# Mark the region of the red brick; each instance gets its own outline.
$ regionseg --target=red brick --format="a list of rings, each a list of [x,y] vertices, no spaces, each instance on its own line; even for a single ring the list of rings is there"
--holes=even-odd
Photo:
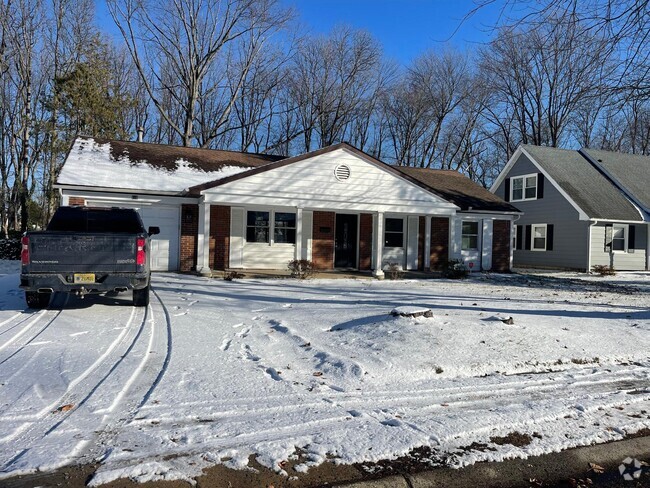
[[[312,260],[316,269],[325,270],[333,269],[334,261],[334,244],[335,222],[335,212],[314,211],[313,216],[312,249]]]
[[[184,272],[188,272],[196,269],[197,257],[198,225],[199,208],[197,204],[183,204],[181,214],[181,227],[180,250],[180,270]]]
[[[439,270],[443,269],[449,259],[449,218],[441,217],[433,217],[431,225],[431,242],[430,255],[430,270]]]
[[[231,215],[231,208],[228,206],[210,206],[210,236],[209,245],[210,249],[209,264],[211,269],[216,270],[226,270],[229,266],[230,225]]]
[[[69,197],[68,204],[71,206],[76,205],[81,206],[85,206],[85,199],[82,197]]]
[[[499,272],[509,272],[510,270],[511,223],[509,220],[495,220],[493,223],[492,259],[492,271]]]

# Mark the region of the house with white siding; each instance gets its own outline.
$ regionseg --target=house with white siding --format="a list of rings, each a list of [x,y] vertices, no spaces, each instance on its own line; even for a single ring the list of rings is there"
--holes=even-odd
[[[438,270],[451,259],[462,259],[474,270],[509,271],[511,264],[512,221],[521,215],[518,209],[456,172],[406,168],[388,165],[345,143],[338,144],[292,158],[255,154],[78,137],[73,144],[57,182],[63,205],[116,206],[136,208],[142,215],[145,226],[157,225],[162,231],[153,240],[154,270],[195,271],[207,275],[216,270],[285,269],[292,259],[309,259],[321,270],[339,269],[369,271],[379,278],[388,266],[395,264],[407,270]]]
[[[515,152],[491,188],[496,195],[517,206],[524,213],[515,223],[513,251],[514,265],[518,267],[541,267],[591,270],[593,265],[605,265],[618,270],[650,270],[650,157],[587,149],[573,150],[523,145]]]

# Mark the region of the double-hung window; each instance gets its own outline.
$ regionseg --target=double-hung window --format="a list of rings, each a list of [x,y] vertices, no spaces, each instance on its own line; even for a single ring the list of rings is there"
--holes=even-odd
[[[547,224],[536,224],[532,226],[532,251],[547,251]]]
[[[275,212],[274,217],[274,243],[280,243],[295,244],[296,240],[296,213]]]
[[[510,201],[514,201],[533,200],[537,199],[537,174],[532,174],[530,175],[525,175],[511,178],[511,190]]]
[[[393,247],[400,248],[404,246],[404,219],[400,218],[386,218],[385,223],[385,247]]]
[[[289,212],[249,211],[248,210],[247,215],[246,240],[249,243],[264,243],[269,244],[272,235],[274,244],[295,244],[296,240],[296,214]]]
[[[478,250],[479,222],[477,221],[462,221],[462,227],[461,250]]]
[[[626,226],[620,225],[612,225],[612,251],[625,252],[626,250]]]

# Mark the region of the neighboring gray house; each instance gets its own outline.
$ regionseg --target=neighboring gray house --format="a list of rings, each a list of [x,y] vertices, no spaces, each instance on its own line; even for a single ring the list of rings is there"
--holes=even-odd
[[[491,191],[503,199],[516,205],[524,214],[515,224],[513,231],[514,266],[525,266],[590,270],[593,265],[607,265],[619,270],[650,270],[650,157],[584,149],[577,151],[527,145],[522,145],[516,151],[492,186]]]

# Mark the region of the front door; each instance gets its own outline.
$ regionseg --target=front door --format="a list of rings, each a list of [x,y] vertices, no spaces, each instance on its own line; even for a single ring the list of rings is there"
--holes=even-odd
[[[338,214],[336,216],[335,243],[335,268],[357,268],[357,227],[358,215]]]

